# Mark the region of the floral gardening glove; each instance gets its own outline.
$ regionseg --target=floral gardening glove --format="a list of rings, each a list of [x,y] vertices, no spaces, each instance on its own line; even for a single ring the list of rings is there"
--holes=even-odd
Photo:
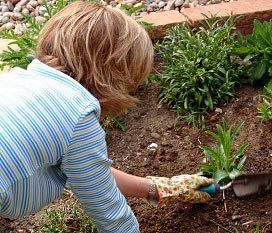
[[[151,179],[156,185],[158,192],[159,196],[158,205],[160,206],[164,205],[168,202],[195,203],[202,203],[207,202],[212,198],[208,193],[197,190],[202,186],[206,186],[215,182],[213,179],[209,179],[205,177],[196,175],[181,175],[179,176],[175,176],[171,178],[159,177],[148,176],[145,178]]]

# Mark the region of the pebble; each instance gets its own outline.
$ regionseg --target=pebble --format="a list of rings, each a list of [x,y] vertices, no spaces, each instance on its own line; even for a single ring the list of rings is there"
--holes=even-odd
[[[166,4],[166,2],[160,1],[158,5],[160,7],[158,8],[163,8]]]
[[[39,23],[44,23],[48,20],[46,18],[41,16],[37,16],[36,18],[36,22]]]
[[[21,12],[22,11],[22,7],[20,6],[15,6],[14,10],[12,11],[16,13],[17,12]],[[26,9],[25,7],[24,9]]]
[[[179,7],[183,5],[184,4],[184,0],[176,0],[175,3],[175,7]]]
[[[5,28],[8,30],[13,29],[15,28],[15,24],[10,22],[9,22],[5,24]]]
[[[8,1],[7,4],[8,9],[11,11],[15,10],[14,9],[14,4],[13,6],[12,2]]]
[[[3,6],[1,11],[2,13],[9,12],[10,11],[8,7],[7,6]]]
[[[21,13],[35,18],[37,23],[43,23],[47,21],[47,16],[46,9],[44,5],[44,1],[46,1],[48,5],[52,5],[56,4],[56,0],[0,0],[0,27],[1,29],[5,28],[9,30],[14,28],[16,34],[20,35],[25,32],[27,27],[25,23],[25,19],[21,15]],[[149,14],[156,14],[156,12],[161,11],[175,10],[179,11],[183,8],[196,7],[199,5],[205,5],[236,1],[237,0],[100,0],[101,4],[111,7],[121,8],[122,5],[127,5],[129,9],[140,6],[145,5],[147,6],[139,10],[131,15],[133,17],[141,16]],[[23,26],[24,30],[21,30]]]
[[[14,13],[11,15],[11,19],[15,21],[21,21],[23,18],[22,14],[18,13]]]
[[[154,139],[159,139],[161,137],[160,134],[159,134],[155,132],[153,132],[152,134],[151,132],[151,137],[156,138]]]

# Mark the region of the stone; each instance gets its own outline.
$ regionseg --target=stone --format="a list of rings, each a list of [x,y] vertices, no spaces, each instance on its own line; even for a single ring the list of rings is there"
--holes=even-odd
[[[39,15],[43,16],[45,14],[46,10],[47,9],[43,6],[40,6],[38,10]]]
[[[37,16],[36,18],[36,22],[39,23],[44,23],[48,20],[46,18],[41,16]]]
[[[14,13],[11,15],[11,19],[13,19],[15,21],[19,21],[23,20],[23,16],[19,13]]]
[[[185,0],[184,4],[182,6],[185,8],[189,8],[190,6],[190,0]]]
[[[127,4],[132,3],[133,5],[137,3],[137,0],[127,0],[123,2],[123,4]]]
[[[28,9],[26,8],[25,7],[22,11],[22,13],[28,16],[30,15],[30,13]]]
[[[15,6],[14,10],[12,11],[16,13],[17,11],[17,13],[22,11],[22,7],[20,6]]]
[[[208,1],[209,0],[199,0],[199,4],[202,5],[206,5]]]
[[[161,1],[160,1],[158,5],[160,7],[158,8],[162,8],[167,4],[165,2]]]
[[[12,11],[14,10],[14,4],[13,6],[12,2],[8,1],[7,4],[7,6],[11,12]]]
[[[174,10],[175,8],[175,1],[177,0],[172,0],[168,1],[168,2],[165,8],[166,11]]]
[[[176,0],[175,3],[175,7],[180,7],[184,4],[184,0]]]
[[[5,28],[8,30],[14,29],[15,28],[15,24],[10,22],[9,22],[5,24]]]
[[[35,7],[34,9],[31,5],[27,4],[26,6],[26,10],[27,8],[30,12],[34,12],[35,11]]]
[[[114,7],[117,6],[118,3],[116,1],[112,1],[111,0],[110,5]]]
[[[28,4],[32,6],[34,8],[38,6],[38,2],[36,1],[30,1]]]
[[[4,15],[2,16],[10,18],[12,16],[13,12],[6,12],[2,14]]]
[[[159,134],[155,132],[153,132],[152,134],[151,132],[151,137],[156,138],[154,139],[159,139],[161,137],[160,134]]]
[[[9,8],[7,6],[3,6],[2,9],[1,13],[2,11],[2,13],[9,12]]]
[[[5,24],[9,22],[10,22],[10,21],[9,17],[1,16],[3,17],[1,21],[4,25]]]
[[[17,36],[19,36],[23,35],[23,32],[21,31],[15,27],[14,32]]]
[[[18,6],[24,6],[30,1],[28,0],[21,0],[15,5]]]
[[[11,1],[14,6],[21,0],[11,0]]]
[[[213,4],[217,4],[222,2],[222,0],[211,0],[212,5]]]

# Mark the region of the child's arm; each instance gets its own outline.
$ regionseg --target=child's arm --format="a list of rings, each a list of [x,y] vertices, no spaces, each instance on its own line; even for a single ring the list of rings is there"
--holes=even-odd
[[[133,213],[127,204],[125,198],[117,187],[115,180],[110,169],[112,161],[107,156],[107,151],[105,139],[105,134],[98,121],[91,107],[86,109],[74,130],[73,136],[70,142],[68,150],[62,161],[62,171],[66,174],[68,183],[74,193],[90,217],[94,220],[99,232],[115,233],[120,232],[139,233],[139,225]]]
[[[122,193],[125,197],[131,197],[146,198],[148,195],[150,189],[150,185],[151,181],[150,179],[134,176],[121,171],[111,167],[111,171],[116,181],[118,187]]]

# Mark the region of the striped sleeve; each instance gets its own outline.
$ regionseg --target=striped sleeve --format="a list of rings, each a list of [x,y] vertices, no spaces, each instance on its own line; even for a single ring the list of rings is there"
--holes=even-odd
[[[105,132],[101,127],[96,117],[92,106],[89,106],[85,111],[78,123],[74,131],[72,139],[66,155],[63,157],[62,168],[67,178],[67,182],[89,215],[95,223],[99,232],[116,233],[120,232],[133,233],[139,232],[139,228],[138,223],[133,213],[127,204],[125,199],[117,187],[114,178],[111,173],[110,168],[112,162],[107,156],[107,151],[105,139]]]

